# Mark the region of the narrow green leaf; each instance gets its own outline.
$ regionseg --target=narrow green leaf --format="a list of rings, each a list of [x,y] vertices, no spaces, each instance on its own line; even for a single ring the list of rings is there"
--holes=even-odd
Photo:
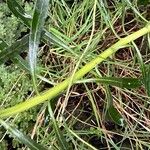
[[[44,29],[45,33],[46,34],[43,34],[44,41],[49,45],[52,43],[58,45],[56,46],[60,46],[65,49],[71,53],[75,55],[77,55],[68,45],[67,43],[69,42],[67,42],[63,39],[62,41],[62,37],[60,40],[60,37],[58,37],[52,33],[49,32],[45,30]]]
[[[129,89],[136,88],[142,85],[142,79],[134,78],[125,78],[109,77],[99,77],[101,78],[91,79],[86,79],[76,82],[79,83],[94,82],[98,82],[104,84],[115,86],[123,88],[127,88]]]
[[[28,63],[19,55],[20,51],[19,50],[18,52],[15,48],[12,53],[8,55],[8,52],[12,51],[12,47],[14,46],[8,47],[7,43],[0,38],[0,58],[2,55],[1,51],[2,52],[3,50],[3,55],[4,55],[6,59],[1,60],[1,61],[0,65],[1,63],[5,63],[6,60],[7,62],[7,58],[12,60],[12,61],[20,66],[21,66],[22,69],[24,70],[24,69],[28,71],[30,71],[30,69]],[[19,53],[17,55],[16,51],[17,52]]]
[[[26,60],[23,59],[20,55],[16,55],[16,56],[12,58],[12,61],[16,64],[17,64],[24,70],[28,71],[29,73],[30,70],[29,65]]]
[[[69,150],[68,147],[68,146],[67,142],[66,142],[64,137],[58,126],[53,114],[53,113],[50,103],[48,103],[48,110],[53,123],[53,125],[57,138],[59,145],[61,149],[62,150]]]
[[[9,8],[16,17],[20,18],[23,22],[23,23],[29,27],[31,26],[32,17],[25,12],[24,10],[19,4],[16,0],[7,0],[7,3]],[[57,46],[61,46],[63,48],[67,50],[73,54],[77,54],[75,53],[74,53],[72,49],[65,43],[67,43],[66,41],[61,39],[53,34],[54,33],[49,33],[47,30],[43,29],[43,33],[42,35],[43,39],[42,40],[50,45],[52,43],[56,44]]]
[[[8,47],[0,53],[0,64],[1,64],[7,61],[8,59],[13,58],[13,57],[21,52],[26,50],[27,48],[28,50],[29,39],[29,35],[24,36],[22,39],[21,39],[15,42],[15,43]]]
[[[149,64],[148,66],[144,64],[144,63],[141,52],[140,51],[137,45],[133,42],[132,43],[137,53],[137,57],[140,65],[140,67],[142,74],[142,79],[143,77],[142,81],[144,85],[147,92],[147,95],[150,96],[150,68]]]
[[[143,74],[143,82],[146,90],[147,92],[147,94],[150,98],[150,65],[146,66],[145,64],[145,72]]]
[[[41,36],[41,32],[42,32],[45,20],[47,16],[49,4],[49,0],[37,0],[35,5],[33,18],[32,20],[32,24],[29,40],[29,64],[31,73],[33,80],[34,85],[36,88],[36,84],[35,80],[36,81],[35,77],[36,69],[37,53],[38,48],[40,41]]]
[[[9,8],[17,18],[20,18],[23,22],[23,23],[29,27],[31,23],[32,17],[26,13],[24,9],[15,1],[17,0],[7,0],[7,4]]]
[[[106,116],[105,114],[106,119],[108,119],[112,121],[121,126],[125,125],[124,124],[124,120],[120,114],[114,106],[113,104],[113,100],[109,86],[106,86],[106,91],[107,101],[106,112]]]
[[[45,148],[39,144],[35,142],[35,141],[31,139],[27,136],[25,135],[17,129],[13,127],[10,126],[9,123],[7,123],[4,121],[0,119],[0,124],[7,130],[13,135],[11,136],[17,137],[19,141],[27,146],[32,150],[46,150],[46,148]]]
[[[142,71],[142,76],[145,77],[146,73],[145,75],[146,71],[145,68],[146,70],[145,66],[142,56],[141,52],[137,45],[133,42],[132,43],[135,49],[137,54],[137,58],[140,65],[141,73]]]
[[[0,38],[0,52],[5,49],[8,45],[7,44],[4,40]]]
[[[114,106],[113,105],[110,107],[109,108],[107,111],[107,114],[108,118],[109,118],[117,124],[121,126],[124,126],[124,120],[120,114]]]

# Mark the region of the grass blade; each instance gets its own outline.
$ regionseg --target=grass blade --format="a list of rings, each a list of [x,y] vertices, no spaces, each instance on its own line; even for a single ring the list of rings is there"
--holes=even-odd
[[[59,145],[61,149],[62,150],[68,150],[68,145],[65,140],[63,136],[61,131],[60,130],[54,117],[52,109],[50,105],[50,103],[48,103],[48,110],[53,123],[54,128],[58,141]]]
[[[106,112],[106,116],[105,114],[106,119],[108,119],[112,121],[121,126],[125,125],[124,124],[124,120],[120,114],[114,106],[113,104],[113,100],[110,90],[109,86],[106,86],[106,93],[107,101]]]
[[[32,24],[29,40],[29,64],[31,73],[33,80],[34,85],[36,88],[35,84],[35,80],[36,66],[37,52],[40,41],[41,36],[41,32],[42,32],[45,20],[46,19],[49,5],[49,0],[37,0],[36,3],[34,11],[33,19],[32,20]]]
[[[29,27],[31,26],[32,18],[31,16],[27,14],[24,10],[19,4],[16,0],[7,0],[7,3],[9,8],[16,17],[21,19],[24,24]],[[50,43],[51,45],[51,42],[57,45],[58,46],[60,46],[65,49],[69,51],[74,54],[76,54],[73,51],[66,43],[69,43],[64,40],[60,39],[60,38],[55,36],[53,33],[49,33],[48,31],[44,29],[43,31],[43,35],[42,35],[44,42],[46,42],[49,44],[50,41]],[[48,41],[49,41],[48,43],[47,41]]]
[[[23,59],[20,55],[16,55],[12,60],[12,61],[20,66],[20,68],[23,68],[21,69],[28,71],[26,72],[30,72],[30,70],[29,65],[26,60]]]
[[[56,45],[61,47],[65,49],[74,55],[78,55],[65,43],[69,43],[67,42],[63,39],[64,40],[60,39],[61,38],[54,35],[54,34],[49,32],[45,30],[44,29],[45,33],[46,34],[43,34],[44,41],[48,44],[50,45],[51,43],[56,44]]]
[[[141,79],[133,78],[124,78],[108,77],[99,77],[101,78],[86,79],[84,79],[80,81],[76,82],[77,83],[83,83],[94,82],[98,82],[104,84],[115,86],[122,88],[127,88],[129,89],[136,88],[142,85],[142,83]]]
[[[29,27],[31,23],[32,17],[26,13],[22,7],[16,2],[16,0],[11,1],[13,0],[7,0],[7,4],[9,8],[17,18],[20,18],[23,22],[23,23]]]
[[[45,148],[39,144],[37,143],[36,142],[25,135],[17,129],[13,127],[12,127],[7,123],[4,121],[0,119],[0,124],[14,136],[17,137],[19,141],[27,146],[32,150],[46,150],[46,148]]]
[[[18,54],[23,51],[27,49],[28,48],[29,40],[29,35],[24,36],[22,39],[21,39],[17,41],[9,47],[8,47],[0,53],[0,64],[1,64],[7,61],[7,60],[12,58],[15,57],[16,54]]]
[[[150,96],[150,68],[148,64],[148,66],[144,64],[142,56],[139,49],[135,43],[133,42],[132,42],[135,49],[137,53],[137,57],[140,64],[140,66],[142,74],[142,79],[143,77],[142,81],[144,85],[148,96]]]
[[[19,50],[17,51],[15,48],[12,53],[8,55],[8,51],[9,53],[12,49],[12,47],[14,47],[18,48],[19,47],[15,46],[14,45],[16,45],[16,43],[14,43],[13,46],[10,47],[8,46],[6,42],[1,39],[0,38],[0,56],[1,58],[3,53],[3,56],[4,57],[3,60],[1,60],[0,64],[5,63],[6,60],[7,62],[7,59],[10,59],[15,63],[19,65],[22,69],[29,71],[30,71],[30,69],[28,63],[19,55],[20,51]],[[27,47],[24,47],[24,51],[26,48]],[[20,41],[22,44],[21,40],[23,40],[22,38]],[[16,50],[18,53],[17,55]],[[2,54],[1,52],[3,51],[3,52]],[[26,46],[28,45],[27,43]],[[6,59],[4,59],[5,57]],[[21,48],[20,49],[21,51]]]
[[[4,50],[8,45],[7,44],[4,40],[0,38],[0,52]]]
[[[143,82],[146,90],[147,92],[147,94],[150,98],[150,66],[148,65],[149,66],[145,65],[145,72],[143,74]]]

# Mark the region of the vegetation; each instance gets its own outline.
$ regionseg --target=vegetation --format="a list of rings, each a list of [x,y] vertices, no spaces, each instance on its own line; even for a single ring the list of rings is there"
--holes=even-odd
[[[149,52],[150,46],[150,17],[149,13],[150,7],[149,0],[142,1],[132,0],[92,0],[38,0],[34,1],[18,0],[9,0],[0,2],[0,92],[0,149],[24,149],[42,150],[46,149],[59,150],[110,149],[122,150],[129,149],[141,149],[145,150],[150,148],[150,113],[149,109],[150,85],[150,71],[149,62],[150,56]]]

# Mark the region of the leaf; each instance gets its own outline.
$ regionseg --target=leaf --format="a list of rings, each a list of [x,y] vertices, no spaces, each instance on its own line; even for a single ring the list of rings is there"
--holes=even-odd
[[[54,116],[50,103],[48,103],[48,109],[50,116],[51,117],[54,128],[58,142],[61,149],[62,150],[68,150],[68,145],[65,140],[63,135],[59,128],[55,119]]]
[[[9,8],[17,18],[20,18],[23,22],[23,23],[29,27],[30,27],[31,22],[32,18],[31,16],[27,14],[24,10],[16,1],[17,0],[7,0],[7,4]]]
[[[4,55],[5,59],[3,57],[3,60],[1,60],[1,65],[3,62],[4,64],[6,60],[7,62],[7,58],[10,59],[15,63],[21,66],[21,68],[26,70],[29,71],[30,71],[30,69],[28,63],[19,55],[20,51],[17,51],[15,48],[11,48],[14,47],[16,47],[16,46],[13,46],[17,44],[16,43],[12,46],[10,47],[9,48],[6,42],[4,42],[0,37],[0,51],[1,49],[0,54],[0,57],[2,57],[2,54]],[[7,55],[9,54],[6,52],[11,52],[11,54]],[[4,52],[2,53],[1,52],[2,50]],[[22,40],[23,40],[22,38],[19,42]],[[16,50],[18,53],[17,55]],[[25,47],[24,47],[25,49],[27,48]],[[17,47],[17,48],[19,47],[17,46]],[[12,51],[13,50],[13,53]]]
[[[22,7],[20,6],[16,0],[7,0],[7,3],[9,8],[16,17],[20,18],[23,22],[23,23],[29,27],[31,26],[32,17],[26,13]],[[43,41],[48,43],[50,45],[52,43],[57,44],[55,45],[60,46],[65,49],[69,51],[74,54],[76,54],[73,51],[66,43],[69,43],[64,40],[63,41],[61,37],[61,39],[52,33],[48,32],[47,30],[43,29],[43,33],[42,35],[43,39],[42,39]]]
[[[110,107],[109,108],[107,111],[107,117],[111,119],[112,121],[121,126],[124,126],[124,120],[115,107],[113,105]]]
[[[0,58],[4,58],[0,60],[0,64],[4,63],[9,59],[10,59],[15,63],[21,66],[21,68],[26,70],[29,71],[30,71],[30,69],[28,64],[19,54],[21,51],[20,52],[21,48],[20,49],[20,50],[16,48],[18,48],[18,42],[23,46],[22,43],[25,41],[25,43],[27,43],[27,44],[24,45],[27,45],[23,48],[22,49],[26,50],[25,49],[27,48],[28,44],[28,41],[26,41],[26,39],[24,39],[25,37],[15,43],[11,46],[9,48],[6,42],[4,42],[1,38],[0,41]],[[3,50],[3,54],[2,52]]]
[[[136,88],[142,85],[142,79],[134,78],[124,78],[108,77],[99,77],[101,78],[90,79],[86,79],[76,82],[79,83],[92,82],[96,82],[109,85],[116,86],[118,87],[131,89],[132,88]]]
[[[71,53],[75,55],[78,55],[65,43],[69,43],[67,42],[63,39],[62,41],[62,38],[58,37],[52,33],[49,32],[45,30],[44,29],[45,33],[46,34],[43,34],[44,41],[49,45],[52,43],[56,44],[57,46],[61,46],[63,48],[67,50]]]
[[[5,49],[8,45],[7,44],[4,40],[0,38],[0,52]]]
[[[42,32],[45,20],[47,16],[49,4],[49,0],[37,0],[35,5],[33,18],[32,21],[32,25],[30,33],[29,42],[29,64],[31,73],[33,80],[34,86],[36,89],[36,81],[35,77],[36,69],[37,53],[38,48],[40,41],[41,36],[41,32]]]
[[[146,90],[147,92],[147,94],[150,98],[150,65],[146,66],[145,64],[145,72],[143,74],[143,82]]]
[[[143,83],[147,92],[147,95],[150,96],[150,68],[149,64],[148,66],[144,64],[141,52],[140,51],[136,44],[133,42],[132,43],[137,53],[137,57],[139,62],[141,71],[142,73],[142,79],[143,77],[142,82]]]
[[[72,80],[72,75],[65,80],[64,81],[59,83],[55,86],[38,95],[13,106],[5,109],[6,108],[1,109],[0,112],[0,118],[11,116],[18,113],[22,112],[40,104],[46,101],[47,100],[51,100],[55,98],[61,93],[66,90],[70,83],[71,78]],[[80,69],[76,72],[73,79],[73,83],[82,78],[89,72],[97,65],[101,63],[113,54],[121,47],[142,36],[150,32],[150,24],[147,24],[146,26],[139,30],[131,34],[126,37],[122,38],[117,42],[107,49],[100,54],[96,57],[86,64]]]
[[[113,100],[110,90],[109,86],[106,86],[106,93],[107,101],[106,112],[105,116],[107,120],[108,119],[112,121],[121,126],[125,125],[124,124],[124,120],[120,114],[114,106],[113,104]]]
[[[5,129],[9,131],[12,135],[18,138],[18,140],[27,146],[32,150],[46,150],[46,148],[45,148],[39,144],[37,143],[36,142],[25,135],[17,129],[13,127],[12,127],[7,123],[4,121],[0,119],[0,122]]]
[[[28,48],[29,40],[29,35],[24,36],[22,39],[21,39],[15,42],[15,43],[8,47],[0,53],[0,64],[4,63],[5,62],[9,59],[13,58],[13,57],[21,52],[26,50]]]
[[[28,71],[29,73],[30,70],[29,65],[26,60],[23,59],[20,55],[16,55],[13,59],[12,57],[12,61],[17,64],[24,70]]]

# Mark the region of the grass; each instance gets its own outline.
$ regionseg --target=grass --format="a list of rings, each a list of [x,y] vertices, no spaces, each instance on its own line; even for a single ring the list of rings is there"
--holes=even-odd
[[[6,92],[8,91],[9,95],[13,95],[13,90],[6,90],[3,95],[6,101],[1,100],[1,106],[3,110],[0,111],[0,117],[5,120],[0,119],[1,127],[1,145],[6,149],[13,146],[17,149],[27,149],[26,145],[31,149],[41,149],[40,145],[48,149],[74,149],[78,150],[91,149],[115,149],[119,150],[130,149],[150,149],[149,138],[150,128],[149,107],[149,55],[150,41],[147,24],[150,19],[148,11],[150,6],[145,6],[136,1],[125,0],[123,1],[115,0],[117,1],[99,0],[67,1],[51,0],[47,17],[44,27],[44,31],[47,30],[41,41],[39,48],[35,56],[37,58],[35,78],[38,78],[30,94],[26,91],[26,97],[22,100],[30,99],[18,105],[18,100],[14,98],[10,110],[8,107],[10,103]],[[21,59],[22,51],[18,49],[17,54],[6,55],[11,59],[13,63],[23,71],[24,81],[21,86],[24,88],[24,84],[28,80],[32,86],[32,78],[30,81],[27,77],[33,77],[28,64],[28,58]],[[7,57],[3,57],[7,53],[4,48],[0,54],[0,58],[7,62]],[[5,132],[4,128],[8,129],[12,143],[9,146],[8,137]],[[22,22],[27,23],[28,29],[31,21],[24,17]],[[18,69],[11,65],[16,73]],[[11,78],[14,85],[18,83]],[[29,50],[25,47],[25,54]],[[24,121],[22,115],[26,116]],[[36,94],[37,89],[40,95]],[[8,109],[3,109],[6,105]],[[27,108],[32,108],[24,112]],[[17,143],[17,138],[21,141]],[[45,100],[51,100],[46,103]],[[20,114],[15,116],[16,112]],[[27,138],[24,134],[28,134]],[[48,32],[52,33],[49,36]],[[114,81],[119,81],[119,84]],[[18,135],[21,135],[21,139]]]

